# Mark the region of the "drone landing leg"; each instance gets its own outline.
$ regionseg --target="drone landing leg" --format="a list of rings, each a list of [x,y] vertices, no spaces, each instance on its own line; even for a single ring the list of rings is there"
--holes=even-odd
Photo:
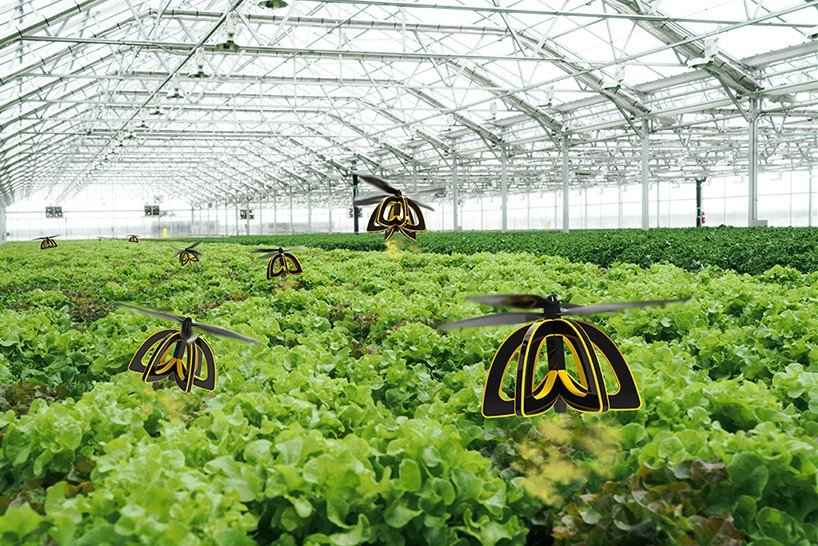
[[[565,359],[562,338],[558,336],[556,337],[551,337],[546,340],[547,352],[547,359],[550,370],[565,370]],[[568,408],[562,397],[558,397],[553,406],[556,413],[565,413]]]

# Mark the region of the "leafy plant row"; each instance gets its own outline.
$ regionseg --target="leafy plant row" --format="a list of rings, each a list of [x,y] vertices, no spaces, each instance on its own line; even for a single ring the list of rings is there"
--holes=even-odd
[[[0,543],[325,544],[400,543],[455,544],[522,544],[553,540],[560,544],[639,543],[806,545],[817,543],[818,497],[815,480],[818,452],[818,276],[778,266],[754,277],[709,268],[693,273],[671,265],[616,265],[606,269],[557,257],[488,253],[442,255],[390,250],[385,253],[308,249],[298,253],[306,273],[281,285],[265,280],[265,264],[239,244],[202,244],[203,262],[181,271],[169,245],[78,241],[44,253],[16,243],[0,246],[0,511]],[[480,400],[487,365],[508,328],[436,332],[434,325],[489,310],[466,301],[464,295],[485,292],[558,293],[566,302],[587,303],[654,297],[691,297],[687,304],[593,318],[616,341],[629,361],[644,401],[643,410],[594,416],[550,415],[532,420],[482,418]],[[258,347],[212,338],[219,376],[216,392],[183,394],[174,387],[149,387],[124,368],[139,342],[164,324],[151,318],[115,309],[115,301],[130,301],[180,312],[262,339]]]
[[[617,262],[633,263],[644,267],[665,262],[693,271],[712,265],[742,273],[759,274],[776,265],[791,267],[803,272],[818,271],[818,230],[810,228],[745,228],[719,227],[715,228],[661,228],[646,230],[627,229],[595,230],[579,230],[564,234],[556,231],[466,232],[432,232],[423,234],[412,245],[426,252],[442,253],[525,252],[537,255],[553,255],[607,267]],[[279,244],[284,246],[307,245],[324,249],[383,250],[385,246],[381,234],[311,234],[307,235],[246,236],[225,238],[220,240],[243,244]]]

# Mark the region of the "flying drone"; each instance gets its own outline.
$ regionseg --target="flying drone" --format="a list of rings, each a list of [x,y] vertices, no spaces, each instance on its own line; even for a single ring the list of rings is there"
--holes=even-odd
[[[515,330],[502,344],[495,355],[489,368],[483,396],[482,413],[487,418],[508,416],[529,417],[541,414],[553,406],[558,413],[564,412],[567,405],[581,412],[600,413],[612,410],[633,410],[641,408],[641,400],[632,375],[623,356],[614,342],[595,326],[586,322],[563,318],[563,315],[579,316],[619,311],[633,308],[682,302],[686,299],[673,299],[612,303],[584,306],[560,302],[554,294],[544,298],[533,294],[476,296],[468,299],[486,305],[530,309],[542,309],[542,311],[498,313],[439,325],[442,331],[458,328],[530,323]],[[501,391],[504,377],[513,357],[519,351],[513,399],[504,396]],[[606,389],[597,354],[601,354],[610,367],[620,388],[610,394]],[[540,384],[534,384],[540,349],[546,343],[548,370]],[[578,368],[579,382],[566,370],[564,344],[568,347]]]
[[[132,243],[139,243],[139,240],[137,235],[133,235],[133,234],[128,236],[127,242]]]
[[[175,256],[179,257],[180,264],[183,266],[191,262],[198,262],[200,261],[199,257],[201,256],[202,252],[194,248],[202,242],[198,241],[183,249],[177,249]]]
[[[290,248],[257,248],[252,251],[261,254],[260,258],[270,260],[267,267],[267,279],[271,280],[277,277],[285,277],[288,275],[297,275],[302,273],[303,269],[299,261],[291,252],[305,248],[304,246],[299,246]]]
[[[51,248],[57,248],[57,243],[53,240],[59,235],[54,235],[50,236],[47,236],[34,238],[33,240],[39,240],[41,241],[40,245],[40,249],[43,250]]]
[[[382,179],[369,175],[359,175],[360,179],[376,187],[384,193],[363,197],[353,201],[354,206],[364,206],[378,203],[369,220],[367,227],[367,232],[385,232],[385,240],[389,240],[397,231],[412,240],[416,240],[416,233],[426,232],[426,224],[421,209],[435,210],[434,208],[412,197],[406,195]],[[443,191],[442,187],[418,191],[417,194],[431,194]]]
[[[198,330],[220,336],[255,344],[259,341],[223,328],[195,322],[190,318],[120,302],[120,306],[157,318],[182,323],[180,328],[163,329],[155,333],[140,345],[130,362],[128,369],[142,374],[142,380],[149,383],[166,378],[172,378],[178,387],[185,392],[190,392],[193,386],[210,391],[215,389],[216,379],[215,360],[209,344],[194,331]]]

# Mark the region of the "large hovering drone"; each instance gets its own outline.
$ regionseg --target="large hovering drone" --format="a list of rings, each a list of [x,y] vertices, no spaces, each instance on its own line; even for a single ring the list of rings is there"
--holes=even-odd
[[[194,248],[202,242],[198,241],[183,249],[177,249],[175,256],[179,257],[180,264],[183,266],[191,262],[198,262],[201,260],[199,258],[203,253],[200,251]]]
[[[127,242],[132,243],[139,243],[139,240],[137,235],[132,235],[134,234],[128,236]]]
[[[40,249],[43,250],[51,248],[57,248],[57,243],[53,240],[59,235],[54,235],[50,236],[47,236],[34,238],[33,240],[39,240],[41,241],[40,245]]]
[[[302,273],[303,269],[299,261],[291,252],[295,250],[306,248],[303,246],[288,248],[257,248],[252,251],[263,254],[259,258],[266,259],[270,259],[267,269],[267,279],[271,280],[277,277],[285,277],[288,275],[297,275]]]
[[[369,220],[367,227],[367,232],[385,232],[385,240],[389,240],[397,231],[412,240],[416,240],[416,233],[426,232],[426,224],[421,209],[435,210],[434,208],[412,197],[406,195],[382,179],[369,175],[360,175],[359,178],[381,190],[383,193],[360,198],[353,201],[354,206],[359,207],[378,203]],[[431,194],[438,193],[446,188],[441,187],[418,191],[417,194]]]
[[[486,305],[543,310],[539,311],[498,313],[439,325],[441,330],[469,327],[493,326],[528,323],[514,331],[499,348],[490,366],[484,390],[482,413],[487,418],[508,416],[529,417],[541,414],[553,406],[556,412],[564,412],[567,405],[581,412],[600,413],[610,410],[633,410],[641,408],[641,400],[632,375],[623,356],[613,341],[595,326],[589,323],[563,318],[563,314],[578,316],[620,311],[626,309],[682,302],[686,299],[675,299],[612,303],[584,306],[560,302],[554,294],[546,297],[521,294],[477,296],[468,299]],[[513,357],[519,349],[513,400],[501,394],[503,379]],[[601,354],[612,370],[619,388],[611,394],[606,390],[597,353]],[[542,343],[546,343],[548,371],[540,383],[535,385],[535,375]],[[569,374],[565,365],[564,342],[569,349],[578,368],[579,382]]]
[[[215,389],[216,379],[215,360],[209,344],[194,331],[197,330],[254,344],[259,341],[223,328],[195,322],[190,318],[120,302],[120,306],[157,318],[182,323],[180,328],[163,329],[155,333],[140,345],[130,362],[128,369],[142,374],[143,382],[154,382],[166,378],[172,378],[179,388],[186,392],[196,387],[210,391]]]

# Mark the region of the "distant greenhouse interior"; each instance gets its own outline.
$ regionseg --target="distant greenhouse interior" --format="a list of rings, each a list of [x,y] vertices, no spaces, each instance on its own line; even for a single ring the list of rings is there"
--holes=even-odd
[[[354,231],[353,197],[371,192],[355,175],[374,174],[409,192],[443,187],[427,199],[435,209],[426,216],[429,230],[549,230],[710,226],[813,226],[817,220],[813,197],[818,144],[818,0],[689,1],[633,0],[474,2],[381,2],[366,0],[269,2],[164,0],[117,2],[110,0],[35,0],[2,3],[0,18],[0,235],[11,241],[55,233],[67,238],[107,237],[135,233],[150,237]],[[371,209],[357,209],[363,225]],[[157,215],[145,214],[145,207],[158,207]]]

